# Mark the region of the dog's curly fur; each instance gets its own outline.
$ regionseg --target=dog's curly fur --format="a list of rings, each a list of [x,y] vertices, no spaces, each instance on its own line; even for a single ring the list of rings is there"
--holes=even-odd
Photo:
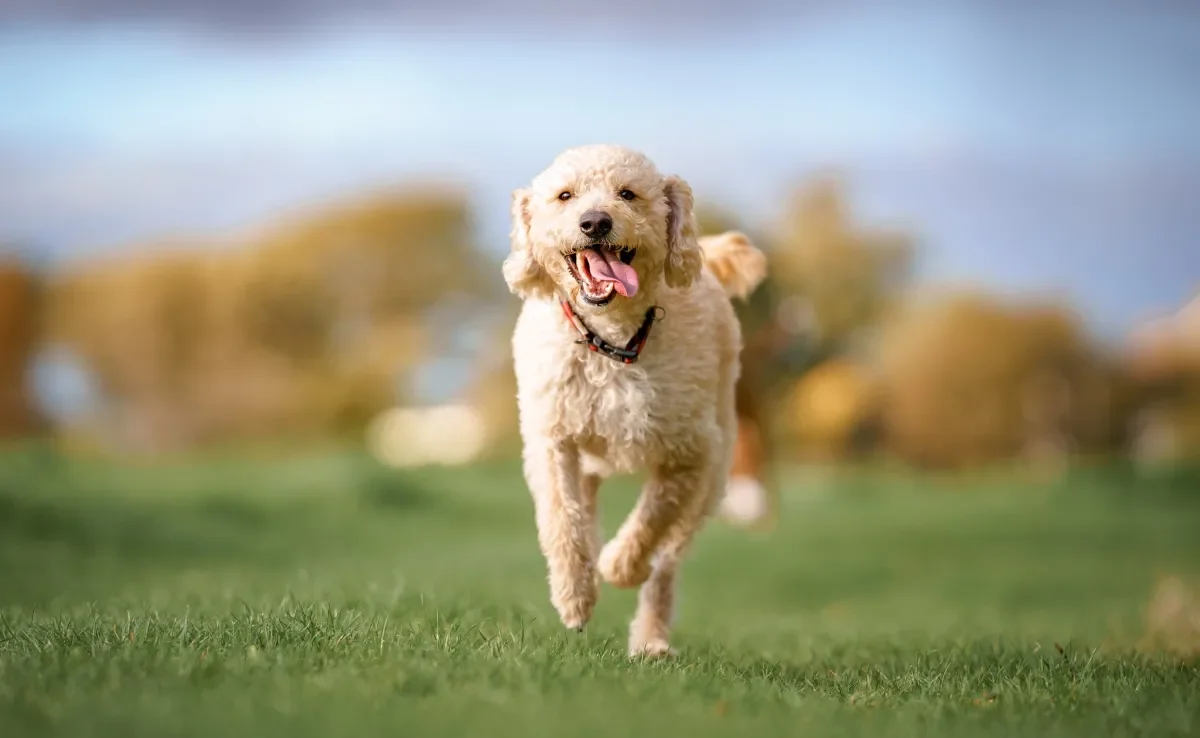
[[[662,175],[644,155],[619,146],[595,145],[566,150],[526,188],[514,192],[512,250],[502,268],[510,289],[524,300],[513,338],[525,475],[535,503],[539,543],[548,563],[551,600],[567,628],[582,629],[592,616],[600,579],[622,588],[642,587],[628,642],[631,654],[667,654],[677,568],[692,538],[720,501],[729,470],[736,431],[734,387],[739,372],[740,328],[729,298],[746,296],[765,277],[766,259],[740,232],[699,238],[691,190],[681,178]],[[579,228],[581,213],[597,210],[610,214],[613,226],[607,242],[636,249],[633,263],[641,289],[599,307],[585,301],[564,257],[590,244]],[[601,548],[596,512],[598,489],[605,475],[645,470],[650,476],[634,509],[612,539]],[[589,328],[610,343],[622,346],[636,333],[650,307],[657,305],[663,310],[637,363],[626,365],[585,349],[560,309],[559,299],[566,299]]]

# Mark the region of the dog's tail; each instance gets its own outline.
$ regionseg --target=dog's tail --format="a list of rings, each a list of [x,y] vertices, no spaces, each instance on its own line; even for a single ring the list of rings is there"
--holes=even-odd
[[[705,268],[717,278],[731,298],[743,299],[749,296],[765,277],[767,272],[767,261],[765,255],[751,243],[744,234],[733,230],[720,234],[701,237],[699,243],[704,255]]]

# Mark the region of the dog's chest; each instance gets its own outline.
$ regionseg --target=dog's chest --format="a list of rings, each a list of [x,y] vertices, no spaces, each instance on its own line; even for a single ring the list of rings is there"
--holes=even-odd
[[[654,421],[655,384],[649,372],[641,366],[623,364],[598,356],[589,356],[567,362],[556,389],[559,417],[567,423],[566,433],[586,442],[591,439],[604,442],[610,446],[624,446],[647,443],[660,432]]]

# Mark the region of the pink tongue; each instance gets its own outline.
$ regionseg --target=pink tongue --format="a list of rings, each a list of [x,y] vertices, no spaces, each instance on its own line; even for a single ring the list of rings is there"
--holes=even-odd
[[[632,297],[638,292],[638,275],[634,269],[620,260],[616,252],[607,250],[587,249],[580,253],[587,260],[588,270],[593,280],[597,282],[610,282],[614,284],[614,288],[623,296]]]

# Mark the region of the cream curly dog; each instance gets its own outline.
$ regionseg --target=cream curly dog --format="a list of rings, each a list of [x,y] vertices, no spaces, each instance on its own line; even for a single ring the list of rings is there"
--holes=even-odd
[[[510,289],[524,300],[513,338],[525,475],[535,503],[539,543],[548,563],[551,600],[566,627],[581,630],[593,614],[600,578],[622,588],[642,587],[628,642],[631,654],[667,654],[677,567],[691,540],[720,500],[730,465],[736,429],[734,387],[739,371],[740,327],[728,298],[747,295],[765,276],[765,257],[740,233],[698,239],[691,189],[681,178],[662,175],[644,155],[618,146],[596,145],[567,150],[513,198],[512,250],[502,268]],[[638,502],[613,539],[601,548],[596,514],[598,489],[605,475],[643,470],[650,475]]]

